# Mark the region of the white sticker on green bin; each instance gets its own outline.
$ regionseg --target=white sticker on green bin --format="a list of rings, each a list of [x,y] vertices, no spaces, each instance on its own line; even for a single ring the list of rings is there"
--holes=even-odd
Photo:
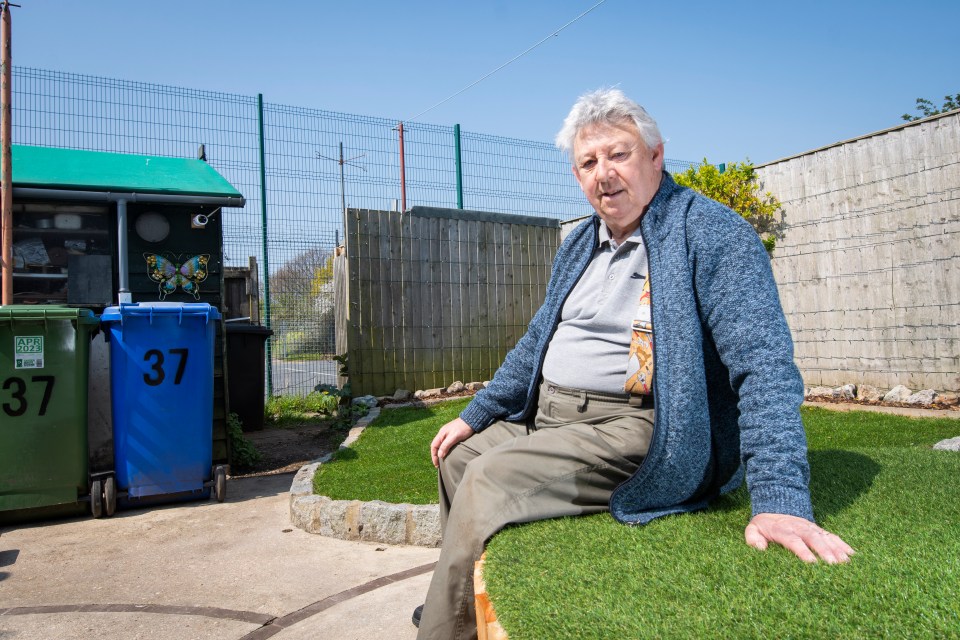
[[[14,351],[15,369],[39,369],[44,367],[44,336],[14,336]]]

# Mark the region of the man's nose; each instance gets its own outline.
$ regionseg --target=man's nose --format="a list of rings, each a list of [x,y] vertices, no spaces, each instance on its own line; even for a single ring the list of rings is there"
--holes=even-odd
[[[613,174],[613,163],[607,158],[601,155],[597,160],[597,177],[601,180],[608,180]]]

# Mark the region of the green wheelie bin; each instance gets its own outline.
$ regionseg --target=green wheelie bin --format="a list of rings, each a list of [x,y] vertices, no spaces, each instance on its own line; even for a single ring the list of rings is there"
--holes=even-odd
[[[103,487],[88,477],[87,387],[90,343],[99,326],[99,320],[91,310],[51,305],[2,305],[0,309],[0,522],[52,515],[79,515],[89,503],[96,517],[103,506]]]

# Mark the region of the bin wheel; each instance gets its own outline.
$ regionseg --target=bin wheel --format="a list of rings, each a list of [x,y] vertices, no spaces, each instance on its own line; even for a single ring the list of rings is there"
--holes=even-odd
[[[214,489],[215,497],[218,502],[222,502],[225,500],[226,492],[226,469],[222,466],[217,466],[214,471]]]
[[[115,512],[116,506],[116,482],[114,476],[108,476],[104,482],[104,505],[103,503],[104,512],[107,517],[111,517]]]
[[[91,513],[94,518],[100,518],[103,514],[103,490],[101,480],[98,479],[91,482],[90,497]]]

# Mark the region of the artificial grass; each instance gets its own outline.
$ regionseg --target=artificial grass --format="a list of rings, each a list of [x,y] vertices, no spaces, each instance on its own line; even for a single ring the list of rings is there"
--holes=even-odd
[[[812,496],[818,521],[859,550],[849,565],[805,564],[778,546],[761,553],[743,543],[743,530],[750,517],[749,498],[745,488],[719,499],[707,512],[664,518],[644,527],[625,527],[606,515],[549,520],[507,528],[491,539],[484,576],[500,620],[512,640],[589,638],[960,638],[960,454],[930,450],[932,443],[960,434],[960,421],[953,419],[912,419],[886,414],[802,408],[808,438]],[[440,426],[460,413],[467,400],[427,408],[383,411],[355,445],[338,453],[336,462],[323,465],[314,480],[315,492],[337,498],[422,503],[436,502],[436,473],[429,459],[429,443]]]
[[[512,640],[551,638],[921,638],[960,638],[960,454],[930,450],[929,445],[960,432],[957,420],[918,420],[865,412],[841,413],[818,409],[803,409],[810,447],[811,489],[817,520],[859,550],[848,565],[805,564],[778,546],[761,553],[743,543],[743,530],[750,517],[749,498],[744,488],[722,498],[706,512],[660,519],[644,527],[626,527],[606,515],[551,520],[511,527],[494,536],[489,545],[484,579],[500,620]]]
[[[802,407],[801,413],[808,439],[808,448],[851,448],[866,447],[870,448],[931,446],[937,442],[960,435],[960,420],[953,418],[910,418],[892,414],[861,411],[842,412],[816,407]]]
[[[437,476],[430,457],[430,443],[442,425],[458,416],[471,398],[466,398],[422,408],[411,407],[383,410],[378,418],[365,429],[360,439],[350,447],[338,450],[330,462],[321,465],[314,477],[314,493],[340,500],[382,501],[395,503],[428,504],[437,502]]]

